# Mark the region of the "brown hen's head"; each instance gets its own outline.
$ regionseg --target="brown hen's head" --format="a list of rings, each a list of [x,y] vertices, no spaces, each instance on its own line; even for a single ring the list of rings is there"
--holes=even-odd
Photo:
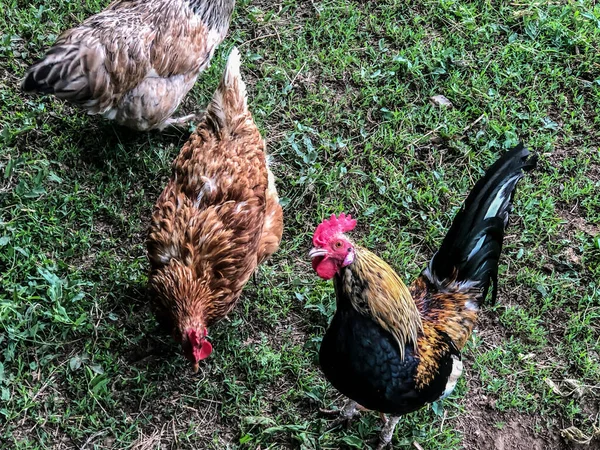
[[[188,328],[182,338],[182,348],[185,356],[193,365],[194,372],[198,371],[200,361],[208,357],[212,351],[212,345],[206,338],[208,331],[206,328],[202,327],[202,331],[195,328]]]
[[[350,215],[346,216],[343,212],[338,218],[333,213],[330,218],[323,220],[321,224],[317,227],[313,236],[313,247],[309,253],[312,263],[313,268],[320,277],[326,280],[332,279],[340,269],[354,263],[355,253],[354,244],[344,233],[355,228],[356,224],[356,220],[352,219]]]

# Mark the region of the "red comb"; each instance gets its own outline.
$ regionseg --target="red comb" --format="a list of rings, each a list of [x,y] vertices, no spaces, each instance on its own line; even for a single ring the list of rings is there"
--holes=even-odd
[[[193,348],[194,347],[199,346],[200,342],[200,339],[198,333],[193,329],[192,329],[187,332],[189,341]]]
[[[187,331],[188,340],[193,347],[197,347],[200,346],[202,339],[206,337],[208,333],[207,334],[207,329],[205,329],[203,335],[199,333],[194,329],[192,328]]]
[[[315,231],[313,238],[313,245],[318,246],[324,246],[334,234],[342,233],[353,230],[355,228],[357,221],[351,218],[351,215],[346,215],[342,213],[337,217],[333,213],[329,219],[324,219],[321,224],[319,224]]]

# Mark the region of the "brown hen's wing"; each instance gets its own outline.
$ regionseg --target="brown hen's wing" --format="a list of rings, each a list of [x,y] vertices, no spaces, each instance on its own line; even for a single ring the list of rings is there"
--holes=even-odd
[[[209,205],[220,204],[231,200],[245,202],[253,195],[260,197],[264,209],[265,195],[268,184],[268,177],[264,142],[247,107],[246,88],[240,74],[240,55],[235,47],[231,52],[223,77],[207,109],[204,121],[199,124],[197,130],[190,138],[173,163],[174,175],[183,192],[194,200],[196,208],[201,209]]]
[[[104,11],[87,19],[79,26],[63,33],[46,55],[29,69],[22,85],[24,90],[51,94],[82,106],[93,114],[99,113],[134,128],[145,129],[152,128],[171,115],[183,97],[191,88],[199,72],[207,66],[216,47],[223,39],[229,25],[215,29],[208,28],[185,0],[126,1],[122,0],[113,3]]]
[[[190,198],[181,194],[175,182],[171,180],[158,199],[154,209],[147,242],[148,253],[152,269],[157,270],[169,265],[172,259],[180,261],[187,265],[192,265],[194,247],[188,227],[198,212]]]
[[[274,253],[279,247],[283,231],[283,212],[279,200],[278,194],[276,189],[274,175],[268,167],[268,187],[266,193],[266,211],[263,229],[258,252],[258,264],[260,264]]]
[[[240,74],[240,56],[238,51],[235,47],[230,54],[226,70],[218,88],[207,111],[207,125],[223,139],[241,141],[254,146],[260,150],[253,155],[249,153],[245,156],[253,158],[252,165],[257,171],[255,176],[260,176],[260,186],[266,186],[266,208],[261,239],[259,247],[257,264],[261,263],[278,249],[283,230],[283,214],[276,188],[274,176],[268,167],[265,151],[265,145],[247,107],[247,101],[246,88]],[[252,181],[259,181],[255,177]]]

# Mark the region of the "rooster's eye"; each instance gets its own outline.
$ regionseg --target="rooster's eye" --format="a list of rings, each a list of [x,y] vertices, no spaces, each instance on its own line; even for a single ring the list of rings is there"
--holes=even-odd
[[[342,247],[342,242],[340,241],[338,241],[334,244],[336,248],[338,248]]]

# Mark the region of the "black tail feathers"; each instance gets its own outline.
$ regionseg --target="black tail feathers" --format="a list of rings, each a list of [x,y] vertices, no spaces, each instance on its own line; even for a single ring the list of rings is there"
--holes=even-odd
[[[428,279],[440,287],[456,282],[482,289],[481,303],[486,297],[491,283],[493,282],[492,303],[496,301],[498,264],[503,244],[504,232],[512,206],[516,184],[523,176],[525,171],[529,171],[536,167],[537,155],[532,155],[520,144],[507,152],[490,167],[484,176],[477,182],[455,218],[439,250],[434,256],[425,272]]]
[[[40,70],[40,74],[33,71],[28,72],[25,77],[21,84],[22,90],[26,92],[38,92],[46,94],[53,93],[52,86],[42,81],[48,74],[51,69],[51,66],[45,66]]]
[[[53,46],[42,58],[34,63],[28,70],[21,84],[21,89],[26,92],[35,92],[43,94],[53,94],[62,99],[81,104],[91,99],[90,81],[91,75],[98,63],[98,59],[82,54],[79,45],[65,45]]]
[[[22,90],[26,92],[37,92],[45,94],[51,94],[55,93],[55,85],[60,82],[62,76],[64,76],[64,68],[69,64],[68,54],[61,54],[62,47],[58,46],[50,49],[45,56],[35,62],[28,70],[21,84]]]

